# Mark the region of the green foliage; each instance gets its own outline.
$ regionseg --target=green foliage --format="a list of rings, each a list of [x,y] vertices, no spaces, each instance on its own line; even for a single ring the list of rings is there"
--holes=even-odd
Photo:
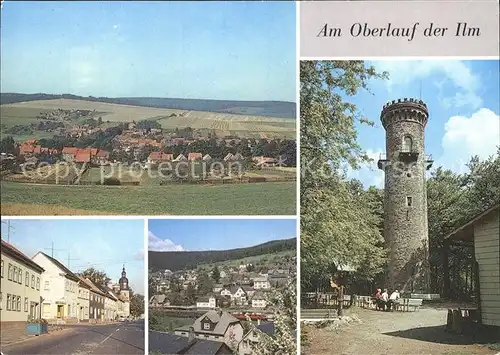
[[[136,123],[136,128],[139,129],[144,129],[150,131],[148,130],[155,129],[161,129],[161,124],[156,121],[152,120],[144,120]]]
[[[194,320],[193,318],[172,316],[167,315],[161,312],[155,311],[150,311],[148,315],[148,322],[150,330],[167,332],[172,332],[177,328],[193,324]]]
[[[107,286],[107,285],[111,280],[104,271],[101,271],[91,267],[78,274],[80,276],[84,278],[87,278],[98,287],[102,288]]]
[[[136,294],[132,293],[132,295],[130,299],[130,312],[132,316],[139,316],[143,314],[144,314],[144,296],[139,294]]]
[[[210,276],[206,273],[202,273],[204,274],[199,275],[198,280],[198,290],[197,290],[199,294],[204,295],[211,293],[213,289],[214,283]]]
[[[296,281],[294,278],[283,290],[273,290],[268,297],[269,308],[273,311],[275,316],[274,321],[274,332],[273,337],[256,330],[259,339],[258,343],[252,345],[253,349],[256,354],[269,355],[273,354],[280,355],[297,354],[297,321],[296,304],[297,300],[296,295]]]
[[[300,64],[301,130],[301,281],[305,288],[314,288],[313,284],[328,278],[340,266],[349,266],[358,269],[360,278],[371,279],[382,270],[386,255],[382,245],[383,241],[380,229],[381,223],[381,193],[374,188],[364,191],[360,182],[348,180],[342,171],[348,166],[354,169],[359,168],[360,164],[369,160],[357,142],[356,122],[374,125],[360,114],[356,106],[345,100],[343,96],[352,96],[362,89],[368,89],[368,80],[388,78],[386,73],[378,74],[373,67],[367,67],[363,61],[302,61]]]
[[[17,150],[15,144],[15,142],[12,136],[8,136],[0,140],[0,152],[5,153],[12,154],[16,154]]]
[[[444,290],[444,278],[441,255],[444,245],[443,241],[445,236],[482,212],[500,201],[500,157],[498,154],[482,161],[476,156],[472,157],[467,165],[468,171],[461,174],[439,167],[431,172],[431,176],[427,181],[427,192],[430,260],[431,274],[431,288],[435,293],[444,294],[450,290]],[[470,269],[473,257],[471,248],[452,247],[449,259],[450,271],[453,283],[450,295],[455,298],[469,297],[470,289],[465,282],[467,277],[466,270]]]
[[[215,265],[212,271],[211,278],[216,282],[214,283],[219,283],[220,279],[220,273],[219,269],[217,265]]]

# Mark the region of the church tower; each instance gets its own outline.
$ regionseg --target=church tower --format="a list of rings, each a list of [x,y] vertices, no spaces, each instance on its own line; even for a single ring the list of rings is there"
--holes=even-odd
[[[385,172],[384,201],[384,237],[389,253],[389,266],[386,287],[410,293],[429,293],[428,231],[427,213],[426,172],[432,165],[431,157],[425,154],[424,133],[429,114],[426,104],[420,100],[406,98],[393,101],[384,105],[381,114],[381,121],[386,133],[386,155],[378,161],[378,168]]]
[[[121,277],[119,280],[119,294],[120,298],[124,303],[124,312],[128,317],[130,314],[130,292],[128,279],[126,276],[125,266],[123,264],[122,274],[121,272]]]

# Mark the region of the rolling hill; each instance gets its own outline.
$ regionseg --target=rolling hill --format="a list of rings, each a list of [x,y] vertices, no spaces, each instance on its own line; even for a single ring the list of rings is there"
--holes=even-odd
[[[51,94],[39,93],[33,94],[11,93],[0,93],[0,103],[1,105],[32,101],[64,99],[89,101],[114,104],[179,110],[202,111],[220,113],[225,113],[238,115],[265,116],[296,119],[296,104],[291,102],[275,101],[244,101],[222,100],[192,99],[170,98],[140,97],[122,97],[118,98],[98,97],[91,96],[87,97],[69,94]]]
[[[169,269],[173,271],[189,268],[194,268],[201,264],[213,263],[242,258],[267,254],[276,253],[284,251],[296,249],[296,238],[272,241],[251,247],[226,250],[194,251],[170,251],[166,252],[152,251],[148,251],[149,265],[153,272],[155,271]]]

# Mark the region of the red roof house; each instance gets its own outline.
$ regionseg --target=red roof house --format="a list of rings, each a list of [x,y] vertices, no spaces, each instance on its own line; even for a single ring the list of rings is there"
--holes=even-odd
[[[202,153],[189,153],[188,156],[188,160],[190,161],[197,160],[201,160],[203,157]]]

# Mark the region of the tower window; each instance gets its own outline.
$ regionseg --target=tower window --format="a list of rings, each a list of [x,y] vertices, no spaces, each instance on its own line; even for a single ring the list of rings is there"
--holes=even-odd
[[[410,196],[409,195],[406,199],[406,203],[408,207],[411,207],[412,205],[412,197]]]
[[[411,152],[412,150],[412,138],[409,136],[405,136],[403,139],[403,144],[402,151],[405,152]]]

